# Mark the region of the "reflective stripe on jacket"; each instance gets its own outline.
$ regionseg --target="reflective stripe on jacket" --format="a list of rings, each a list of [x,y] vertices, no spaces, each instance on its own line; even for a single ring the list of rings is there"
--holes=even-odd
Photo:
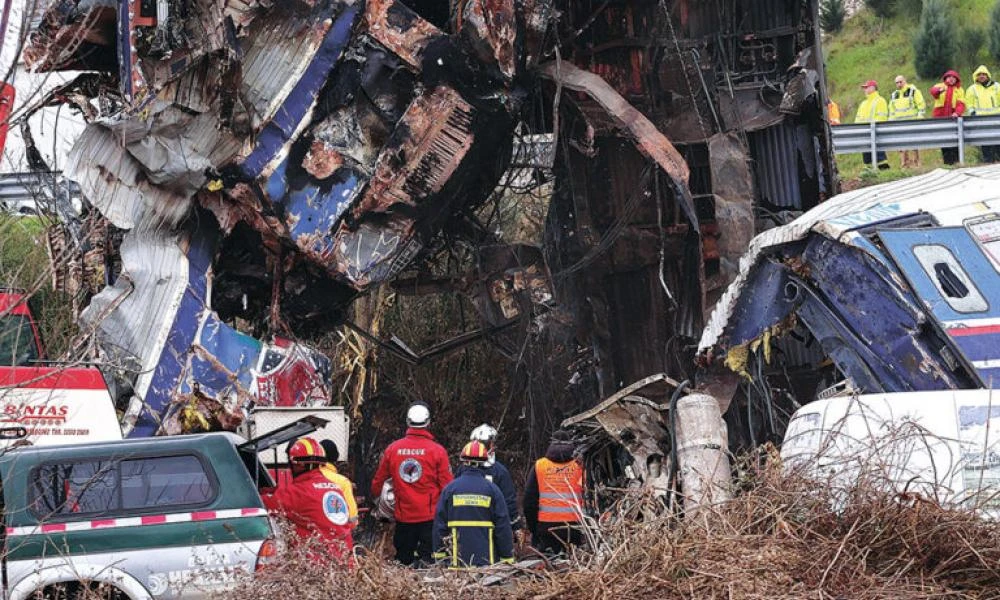
[[[557,463],[543,457],[536,462],[535,469],[539,492],[538,522],[577,522],[581,520],[583,511],[584,471],[582,464],[577,459],[564,463]]]
[[[889,111],[889,120],[899,120],[923,118],[926,110],[926,105],[922,93],[912,84],[908,84],[901,90],[895,90],[891,95],[888,103]]]
[[[856,113],[855,123],[861,123],[882,122],[888,120],[888,107],[884,98],[876,91],[869,94],[866,97],[860,104]]]

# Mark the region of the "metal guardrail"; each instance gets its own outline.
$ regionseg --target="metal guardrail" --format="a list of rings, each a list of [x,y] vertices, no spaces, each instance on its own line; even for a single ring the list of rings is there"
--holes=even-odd
[[[16,213],[29,214],[35,214],[39,212],[39,204],[45,205],[51,202],[55,194],[54,187],[58,185],[64,185],[68,180],[63,179],[61,172],[48,173],[34,172],[0,173],[0,210],[5,210]],[[79,186],[74,182],[69,182],[71,197],[79,197],[80,193]]]
[[[965,162],[964,146],[968,144],[976,146],[991,145],[1000,145],[1000,116],[972,116],[953,119],[935,118],[862,124],[838,125],[831,127],[834,150],[835,154],[872,153],[872,161],[877,151],[905,150],[927,148],[958,147],[960,164]]]

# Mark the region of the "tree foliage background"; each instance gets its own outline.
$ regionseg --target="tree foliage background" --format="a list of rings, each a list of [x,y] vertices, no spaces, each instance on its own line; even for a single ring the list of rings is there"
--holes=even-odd
[[[953,68],[957,47],[957,36],[956,27],[947,4],[944,0],[925,0],[917,33],[914,39],[915,67],[919,77],[930,79],[940,77],[946,70]]]
[[[846,16],[846,8],[844,0],[823,0],[820,9],[820,25],[823,31],[829,33],[834,33],[841,30]]]

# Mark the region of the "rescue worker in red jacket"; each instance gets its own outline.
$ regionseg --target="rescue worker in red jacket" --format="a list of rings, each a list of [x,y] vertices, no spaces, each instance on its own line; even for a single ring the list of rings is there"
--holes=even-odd
[[[935,99],[932,111],[933,118],[958,118],[962,116],[966,108],[964,101],[964,91],[961,85],[959,74],[953,70],[948,70],[942,77],[942,83],[936,84],[930,88],[930,94]],[[950,165],[958,162],[959,152],[957,146],[948,148],[942,148],[942,155],[944,163]]]
[[[432,532],[436,506],[442,491],[453,478],[447,453],[427,429],[430,419],[429,407],[422,403],[415,403],[408,408],[407,417],[408,428],[404,437],[390,444],[384,452],[371,486],[372,497],[377,498],[380,494],[384,483],[388,478],[393,481],[395,500],[394,518],[396,522],[393,541],[396,552],[396,560],[404,565],[411,565],[418,560],[425,565],[433,561]]]
[[[447,485],[438,501],[433,530],[433,545],[438,551],[434,557],[442,559],[450,555],[450,568],[462,568],[486,566],[501,562],[514,563],[513,533],[504,494],[495,483],[487,479],[485,466],[491,454],[484,443],[475,440],[467,443],[461,452],[460,459],[464,467],[457,478]],[[445,544],[445,537],[451,535],[450,544]]]
[[[560,552],[572,545],[582,545],[583,536],[579,526],[583,516],[583,503],[585,484],[585,474],[583,465],[574,455],[575,447],[568,432],[560,430],[554,433],[545,456],[537,461],[526,483],[523,501],[523,509],[528,528],[532,533],[532,546],[544,552]]]
[[[264,490],[262,496],[266,509],[282,514],[294,525],[299,543],[315,536],[325,543],[328,557],[340,561],[347,560],[353,548],[349,506],[344,490],[327,478],[320,468],[327,460],[321,445],[313,438],[305,437],[296,441],[288,451],[292,481],[271,490]],[[311,551],[309,555],[316,559],[323,559],[323,556]]]

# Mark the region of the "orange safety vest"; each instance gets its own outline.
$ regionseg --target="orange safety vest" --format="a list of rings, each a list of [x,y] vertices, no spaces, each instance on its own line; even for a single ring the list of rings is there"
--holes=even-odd
[[[556,522],[579,522],[582,517],[584,485],[584,467],[577,459],[566,463],[557,463],[545,458],[537,460],[535,467],[539,493],[538,521],[547,523]]]

